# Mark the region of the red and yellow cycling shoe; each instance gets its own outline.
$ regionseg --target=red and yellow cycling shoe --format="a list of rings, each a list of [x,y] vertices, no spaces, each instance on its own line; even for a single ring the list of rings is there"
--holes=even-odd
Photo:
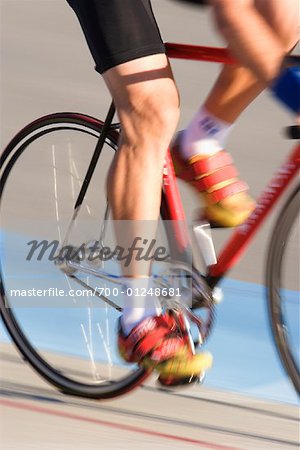
[[[175,317],[170,311],[162,315],[145,319],[132,330],[128,336],[125,336],[120,323],[119,327],[118,340],[119,352],[123,359],[128,362],[135,362],[143,368],[150,371],[155,370],[159,375],[159,380],[161,384],[172,385],[172,379],[176,384],[184,384],[187,380],[200,377],[212,364],[212,358],[211,354],[207,352],[198,354],[193,353],[190,343],[187,329],[179,324]]]
[[[171,151],[175,172],[177,177],[189,183],[202,195],[205,205],[204,217],[215,227],[236,227],[246,220],[255,207],[255,202],[248,193],[248,188],[247,184],[239,179],[238,173],[228,152],[222,150],[209,156],[198,155],[194,156],[187,161],[183,160],[180,154],[180,145],[182,133],[179,133],[174,142]]]

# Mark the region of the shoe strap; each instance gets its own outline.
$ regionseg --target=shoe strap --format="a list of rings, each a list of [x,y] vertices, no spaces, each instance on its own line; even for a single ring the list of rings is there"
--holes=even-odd
[[[246,183],[240,180],[237,180],[233,182],[231,181],[230,183],[215,190],[214,191],[205,193],[205,195],[209,203],[215,204],[233,195],[243,192],[248,191],[249,187]]]
[[[192,183],[197,190],[202,191],[208,191],[208,192],[216,190],[218,185],[221,183],[228,182],[228,184],[235,181],[238,176],[238,172],[234,165],[229,165],[219,169],[214,172],[204,176],[196,177]]]
[[[180,174],[186,181],[193,181],[198,178],[199,180],[199,174],[204,175],[209,174],[225,167],[233,164],[233,161],[229,153],[224,150],[222,150],[210,156],[197,155],[189,159],[185,164],[184,173]]]
[[[235,194],[248,191],[249,187],[245,182],[238,179],[238,173],[233,163],[233,161],[228,151],[222,150],[208,157],[206,156],[196,155],[188,160],[188,162],[179,161],[182,169],[180,172],[179,177],[189,182],[200,192],[204,192],[208,203],[215,204]],[[181,156],[176,154],[175,157],[177,161]]]

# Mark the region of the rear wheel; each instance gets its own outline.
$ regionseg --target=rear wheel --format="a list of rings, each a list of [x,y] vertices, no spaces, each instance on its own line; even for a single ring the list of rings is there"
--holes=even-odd
[[[1,157],[0,200],[0,211],[2,228],[0,286],[1,291],[0,308],[2,317],[11,337],[24,357],[40,375],[65,393],[98,399],[116,397],[138,386],[149,374],[134,364],[125,364],[118,354],[117,345],[117,325],[121,310],[115,285],[108,280],[103,281],[89,274],[77,274],[56,263],[55,253],[66,241],[70,248],[78,248],[83,242],[87,245],[99,239],[101,225],[109,218],[106,195],[106,176],[117,147],[119,131],[111,128],[108,134],[92,179],[80,209],[74,215],[74,206],[93,153],[103,127],[103,123],[91,117],[69,113],[49,115],[37,120],[20,131],[7,147]],[[196,343],[205,341],[213,324],[213,304],[209,291],[202,276],[190,266],[174,263],[170,260],[165,267],[158,267],[163,289],[177,287],[189,297],[191,306],[196,309],[198,319],[194,318],[193,336]],[[166,222],[169,216],[162,209],[163,226],[159,227],[161,240],[175,259],[176,240],[173,228],[174,222]],[[109,261],[107,271],[116,274],[120,269],[116,261]],[[172,299],[163,296],[161,300],[170,308],[179,306]],[[91,288],[102,289],[103,296],[91,295]]]
[[[115,307],[91,295],[91,291],[85,288],[57,267],[50,255],[57,242],[60,246],[67,231],[77,197],[103,125],[97,120],[86,116],[74,114],[56,114],[39,119],[25,128],[13,139],[1,157],[0,208],[3,235],[1,248],[1,296],[0,305],[2,318],[13,340],[27,361],[45,378],[65,393],[94,398],[108,398],[120,395],[139,385],[148,374],[135,365],[124,364],[118,353],[116,338],[117,323],[120,313]],[[115,152],[119,133],[112,129],[108,135],[91,183],[72,230],[71,243],[90,241],[98,237],[99,227],[106,209],[105,177]],[[113,286],[85,275],[80,281],[112,291]],[[41,247],[30,257],[33,247],[43,241],[45,253],[41,260],[37,257]],[[119,298],[112,294],[111,298],[116,304]]]

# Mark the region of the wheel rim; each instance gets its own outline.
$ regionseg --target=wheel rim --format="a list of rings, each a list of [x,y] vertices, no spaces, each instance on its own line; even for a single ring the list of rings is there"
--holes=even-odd
[[[267,274],[267,281],[270,313],[272,329],[278,350],[282,361],[298,393],[300,393],[300,386],[299,369],[300,365],[299,342],[299,335],[300,325],[299,320],[300,298],[299,255],[298,251],[300,240],[300,218],[299,214],[300,206],[300,199],[299,190],[292,195],[275,229],[269,254]]]

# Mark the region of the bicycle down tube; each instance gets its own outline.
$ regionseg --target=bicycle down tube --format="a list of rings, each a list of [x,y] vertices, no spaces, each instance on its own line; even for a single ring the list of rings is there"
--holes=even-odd
[[[218,262],[209,268],[207,275],[208,284],[213,288],[226,273],[238,260],[246,249],[254,235],[264,221],[275,204],[286,190],[300,169],[300,145],[297,145],[289,156],[287,160],[277,171],[266,188],[262,193],[257,202],[257,206],[247,220],[234,231],[232,236],[218,257]],[[171,163],[168,157],[166,161],[167,169],[164,178],[164,195],[163,204],[165,204],[166,215],[164,218],[174,222],[174,234],[178,250],[178,254],[182,254],[185,250],[189,248],[190,243],[187,237],[187,231],[182,227],[177,225],[182,223],[184,219],[184,214],[177,187],[171,187],[176,183],[173,172],[170,168]]]

